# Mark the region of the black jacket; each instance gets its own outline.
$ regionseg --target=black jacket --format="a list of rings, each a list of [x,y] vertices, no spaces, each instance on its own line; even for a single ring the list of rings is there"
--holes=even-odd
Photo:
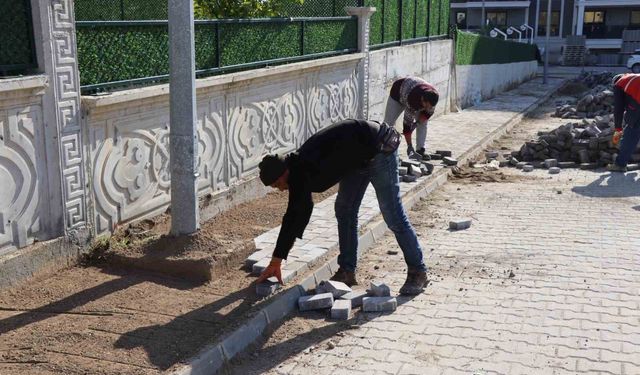
[[[279,258],[286,259],[296,237],[301,239],[310,217],[313,209],[312,192],[322,192],[332,187],[348,174],[358,169],[365,167],[378,151],[378,134],[381,126],[375,122],[360,120],[345,120],[327,127],[312,136],[296,151],[287,156],[286,161],[289,172],[289,200],[287,210],[283,218],[282,225],[273,255]]]

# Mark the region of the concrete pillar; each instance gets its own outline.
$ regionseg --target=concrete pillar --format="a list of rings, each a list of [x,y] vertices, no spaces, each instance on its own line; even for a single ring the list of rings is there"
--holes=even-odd
[[[585,8],[584,4],[579,2],[577,16],[576,35],[583,35],[584,18]]]
[[[196,114],[195,67],[194,17],[193,0],[168,0],[169,20],[170,76],[170,157],[171,179],[171,214],[172,218],[171,235],[178,235],[190,234],[196,232],[199,228],[199,217],[197,191],[198,174],[197,169],[197,155],[198,151]]]
[[[573,35],[577,34],[576,33],[577,15],[578,9],[577,5],[574,4],[573,8],[572,9],[572,23],[571,34]]]
[[[559,31],[559,37],[562,38],[563,38],[563,34],[564,18],[565,0],[561,0],[560,16]]]
[[[354,16],[358,16],[358,51],[363,53],[366,55],[359,65],[359,87],[362,99],[359,110],[359,117],[362,119],[368,119],[369,97],[369,66],[370,54],[369,49],[370,19],[376,9],[375,7],[346,7],[345,9],[348,15]]]
[[[524,24],[529,24],[529,7],[525,8],[525,19]]]
[[[34,36],[39,64],[39,70],[48,77],[49,85],[43,97],[43,114],[45,126],[44,131],[48,186],[48,195],[40,198],[43,203],[49,205],[49,213],[41,218],[49,238],[66,234],[68,238],[77,243],[82,243],[88,239],[89,216],[88,212],[87,173],[88,163],[85,158],[86,153],[81,122],[80,91],[74,9],[74,0],[31,0],[34,19]]]
[[[540,14],[540,1],[542,0],[536,0],[536,10],[535,19],[534,34],[534,38],[538,37],[539,20]]]

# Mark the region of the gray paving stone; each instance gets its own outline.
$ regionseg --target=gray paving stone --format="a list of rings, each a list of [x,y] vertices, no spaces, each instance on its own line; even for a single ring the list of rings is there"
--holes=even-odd
[[[466,218],[462,218],[458,219],[454,219],[449,222],[449,228],[452,230],[462,230],[470,228],[472,223],[472,219]]]
[[[298,300],[299,311],[315,310],[322,309],[331,308],[334,302],[333,294],[329,293],[320,294],[305,296],[301,296]]]
[[[583,170],[592,170],[597,168],[598,167],[597,163],[581,163],[580,165],[580,169]]]
[[[496,159],[500,155],[498,151],[488,151],[486,152],[485,153],[485,158],[488,159]]]
[[[386,312],[395,311],[397,307],[397,301],[395,297],[364,297],[363,300],[363,312]]]
[[[351,301],[345,300],[335,300],[331,309],[331,318],[338,320],[349,320],[352,316],[352,308]]]
[[[532,172],[534,170],[534,166],[530,164],[527,164],[523,166],[522,169],[525,172]]]
[[[255,275],[260,275],[269,264],[271,260],[271,257],[267,257],[253,264],[252,269],[252,274]]]
[[[402,176],[402,181],[405,182],[415,182],[417,179],[417,177],[413,175],[404,175],[406,176]]]
[[[340,296],[341,301],[342,300],[346,300],[350,301],[352,307],[357,307],[362,306],[362,302],[363,298],[368,296],[368,292],[364,290],[355,290],[351,292]]]
[[[558,167],[550,167],[549,170],[549,174],[556,174],[560,173],[561,169]]]
[[[436,149],[435,154],[441,155],[444,159],[444,157],[451,157],[452,155],[452,151],[448,150],[437,150]]]
[[[353,290],[343,282],[328,280],[324,281],[321,281],[316,290],[316,294],[332,293],[334,299],[351,292]]]
[[[407,167],[402,166],[398,168],[398,172],[400,176],[404,176],[408,174],[408,167]]]
[[[390,296],[390,290],[389,286],[384,283],[380,281],[374,280],[375,281],[371,281],[369,290],[368,291],[369,295],[377,297],[385,297]]]
[[[443,159],[443,163],[448,166],[455,166],[459,163],[458,162],[455,158],[451,157],[444,157]]]
[[[256,284],[256,293],[258,296],[265,297],[270,295],[274,293],[280,288],[280,283],[275,280],[270,280],[276,278],[271,278],[266,281],[267,282],[261,282],[263,283]]]
[[[544,167],[547,168],[557,167],[558,166],[558,162],[557,159],[546,159],[544,162]]]
[[[568,162],[558,162],[558,167],[561,168],[574,168],[578,165],[574,162],[570,161]]]

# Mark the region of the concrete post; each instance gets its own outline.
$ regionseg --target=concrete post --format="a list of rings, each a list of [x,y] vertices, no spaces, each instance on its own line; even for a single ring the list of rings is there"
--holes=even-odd
[[[168,0],[169,20],[170,75],[170,148],[171,188],[171,214],[172,218],[171,235],[178,235],[190,234],[196,232],[199,228],[199,217],[197,193],[197,154],[198,150],[196,116],[194,20],[194,9],[192,0]]]
[[[547,0],[547,13],[546,28],[545,49],[544,66],[543,83],[546,84],[548,83],[548,79],[549,57],[549,49],[550,45],[549,45],[551,22],[551,8],[552,10],[551,1],[553,0]]]
[[[581,2],[578,7],[577,23],[576,28],[576,35],[583,35],[584,17],[585,9],[585,5]]]
[[[359,110],[359,118],[367,120],[368,118],[369,100],[369,65],[370,55],[369,50],[370,18],[377,9],[374,7],[345,7],[345,11],[349,15],[358,17],[358,51],[363,53],[366,55],[359,65],[359,84],[362,95],[361,96],[362,100]]]
[[[540,13],[540,4],[541,0],[536,0],[536,8],[535,21],[534,38],[537,38],[538,36],[539,21]]]
[[[559,31],[559,37],[562,38],[563,38],[564,27],[564,16],[565,0],[561,0],[560,16]]]

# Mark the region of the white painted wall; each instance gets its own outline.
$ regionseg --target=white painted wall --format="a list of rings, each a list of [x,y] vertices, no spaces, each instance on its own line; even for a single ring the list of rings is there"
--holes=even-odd
[[[415,44],[375,51],[371,53],[369,88],[369,119],[382,121],[384,117],[384,111],[391,86],[395,80],[407,76],[418,76],[435,85],[441,96],[435,114],[439,115],[449,110],[449,84],[451,69],[451,57],[453,45],[453,40],[442,40]]]
[[[531,61],[529,62],[523,62],[507,64],[462,65],[456,66],[458,104],[463,108],[469,107],[477,104],[482,101],[490,98],[501,92],[509,90],[530,79],[534,78],[537,72],[537,61]]]
[[[362,53],[343,56],[225,75],[197,81],[197,96],[200,184],[200,195],[235,194],[236,190],[253,181],[256,189],[250,192],[245,189],[246,198],[254,198],[262,194],[264,189],[256,181],[258,163],[266,153],[284,153],[293,151],[311,135],[326,126],[342,119],[356,117],[361,103],[358,84],[358,64],[362,58]],[[168,85],[163,85],[93,97],[83,97],[84,123],[89,144],[89,167],[92,183],[93,219],[97,235],[109,232],[116,225],[163,213],[170,204],[169,137],[169,106]]]

